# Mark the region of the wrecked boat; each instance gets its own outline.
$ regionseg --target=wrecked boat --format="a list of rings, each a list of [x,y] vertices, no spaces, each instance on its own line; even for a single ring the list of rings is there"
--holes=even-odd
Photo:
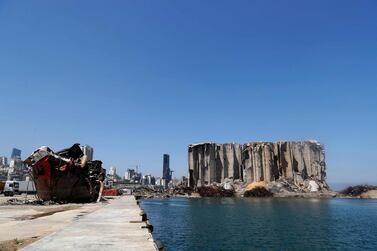
[[[49,147],[43,146],[35,151],[24,161],[31,169],[31,174],[35,184],[37,194],[40,199],[58,202],[93,202],[99,199],[101,195],[106,172],[102,167],[102,162],[98,160],[88,160],[88,156],[84,155],[79,144],[75,144],[71,147],[54,153]]]

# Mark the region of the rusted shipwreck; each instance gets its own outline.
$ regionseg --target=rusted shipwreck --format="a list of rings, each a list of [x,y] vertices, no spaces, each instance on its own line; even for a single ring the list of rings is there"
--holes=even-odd
[[[31,174],[34,181],[38,197],[43,200],[49,200],[59,202],[93,202],[99,199],[101,195],[103,187],[103,182],[105,178],[105,169],[102,168],[102,162],[98,160],[88,160],[88,156],[84,155],[79,144],[75,144],[71,147],[54,153],[49,147],[43,146],[35,151],[24,161],[31,169]]]

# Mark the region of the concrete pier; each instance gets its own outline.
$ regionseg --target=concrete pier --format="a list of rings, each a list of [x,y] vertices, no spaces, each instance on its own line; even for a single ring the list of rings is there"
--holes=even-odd
[[[146,225],[145,222],[141,222],[142,218],[140,214],[141,210],[137,204],[134,196],[122,196],[122,197],[109,200],[109,204],[94,212],[80,217],[76,221],[62,229],[41,239],[22,249],[27,251],[36,250],[52,250],[56,251],[61,250],[102,250],[155,251],[157,250],[152,237],[147,228],[141,228]]]

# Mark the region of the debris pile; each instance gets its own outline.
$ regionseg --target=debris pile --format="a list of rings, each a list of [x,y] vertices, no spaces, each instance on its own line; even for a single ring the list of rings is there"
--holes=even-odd
[[[246,190],[247,191],[253,190],[254,189],[260,187],[266,188],[266,184],[267,186],[266,182],[262,181],[258,181],[260,182],[253,182],[247,185]]]
[[[295,182],[291,179],[283,178],[278,179],[278,180],[270,182],[266,184],[266,188],[271,192],[275,194],[276,193],[284,193],[291,192],[300,193],[321,192],[327,192],[330,190],[326,182],[313,179],[309,179],[300,181],[299,182]]]
[[[377,190],[377,186],[365,185],[359,185],[355,186],[352,186],[348,187],[339,193],[342,195],[345,196],[357,197],[362,195],[363,194],[373,190]]]
[[[38,197],[44,201],[67,202],[93,202],[100,198],[103,187],[103,183],[105,176],[105,169],[102,168],[102,162],[98,160],[88,160],[88,158],[81,149],[79,144],[75,144],[71,147],[54,153],[49,147],[43,146],[32,153],[24,162],[31,167],[32,175],[36,188]]]
[[[187,187],[183,185],[178,185],[180,186],[175,187],[172,192],[173,195],[188,195],[190,196],[194,191],[195,190],[189,187]]]
[[[51,201],[45,201],[38,199],[30,199],[26,198],[24,199],[14,198],[10,198],[12,199],[8,199],[4,204],[5,205],[42,205],[54,205],[58,203]]]
[[[234,195],[234,190],[232,189],[225,189],[224,187],[215,185],[210,185],[212,186],[208,186],[198,187],[197,190],[198,192],[201,197],[233,197]]]
[[[272,197],[273,195],[273,193],[272,193],[265,188],[266,187],[258,186],[260,187],[256,187],[250,190],[245,191],[244,196],[245,197]]]
[[[146,186],[134,187],[132,193],[132,194],[138,198],[143,198],[147,199],[154,198],[167,198],[175,196],[180,197],[196,197],[196,194],[193,188],[187,187],[183,185],[178,185],[172,189],[168,189],[168,190],[162,188],[156,187]]]
[[[267,189],[266,188],[266,182],[262,181],[258,181],[260,182],[253,182],[247,185],[246,190],[243,195],[245,197],[271,197],[274,195]]]
[[[161,197],[159,196],[164,197],[158,190],[150,188],[151,187],[143,186],[139,186],[141,187],[137,187],[133,188],[132,194],[137,197],[142,198],[148,198]]]
[[[137,187],[133,189],[133,195],[134,195],[139,198],[144,198],[148,199],[153,198],[167,198],[171,196],[171,194],[168,190],[158,189],[154,189],[150,187],[142,186],[141,187]]]

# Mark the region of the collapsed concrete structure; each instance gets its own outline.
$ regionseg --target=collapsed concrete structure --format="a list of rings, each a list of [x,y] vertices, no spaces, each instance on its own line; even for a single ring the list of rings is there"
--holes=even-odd
[[[283,179],[293,184],[299,185],[304,183],[304,181],[314,181],[322,185],[322,187],[327,187],[326,180],[326,170],[324,146],[316,141],[280,141],[276,142],[253,142],[246,144],[229,143],[225,144],[207,143],[193,144],[188,146],[189,178],[189,186],[193,188],[212,184],[213,183],[222,183],[225,179],[238,180],[247,183],[264,181],[268,183]]]

